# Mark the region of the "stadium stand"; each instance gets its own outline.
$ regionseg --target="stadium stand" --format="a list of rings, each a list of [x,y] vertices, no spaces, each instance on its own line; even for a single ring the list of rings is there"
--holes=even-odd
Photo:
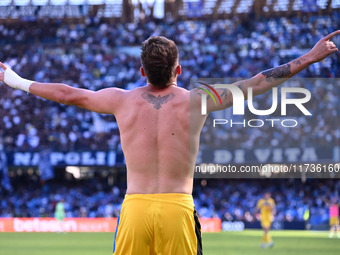
[[[259,18],[253,21],[243,20],[238,16],[222,20],[197,20],[175,21],[145,20],[139,23],[117,23],[98,18],[85,18],[83,23],[76,20],[61,21],[46,19],[22,23],[14,22],[2,22],[0,26],[0,59],[10,65],[23,77],[44,82],[64,82],[73,86],[96,90],[111,86],[129,89],[145,85],[146,81],[139,74],[139,49],[141,42],[151,35],[164,35],[174,40],[180,48],[180,62],[184,72],[179,78],[179,85],[189,89],[189,78],[247,78],[261,71],[288,61],[304,53],[322,36],[336,29],[340,21],[339,15],[309,16],[307,20],[303,15],[298,17],[274,17],[266,19]],[[73,107],[68,107],[39,99],[4,86],[0,86],[0,104],[3,109],[0,113],[0,143],[7,151],[39,151],[47,146],[52,150],[64,151],[88,149],[93,150],[120,150],[119,131],[114,117],[92,113]],[[323,201],[330,196],[339,196],[340,184],[339,180],[308,180],[305,184],[298,180],[246,180],[195,180],[195,203],[200,217],[219,217],[224,220],[234,220],[253,221],[256,201],[262,194],[264,188],[271,191],[277,203],[277,219],[282,221],[303,220],[303,212],[308,207],[311,212],[310,224],[319,224],[328,221],[327,205]],[[118,215],[125,188],[123,181],[112,187],[105,178],[98,176],[79,181],[69,180],[50,181],[42,185],[36,173],[11,174],[12,191],[0,190],[0,217],[53,217],[55,202],[64,197],[67,217],[109,217]],[[340,83],[327,84],[321,83],[316,86],[307,85],[315,99],[309,108],[314,114],[308,120],[308,124],[302,123],[293,134],[279,128],[246,129],[236,128],[227,133],[225,127],[221,127],[216,137],[211,137],[209,130],[204,129],[201,138],[201,144],[214,148],[231,147],[238,148],[306,146],[315,145],[340,145],[339,104],[336,96],[340,91]],[[329,78],[340,77],[340,55],[336,54],[320,63],[314,64],[300,74],[299,78]],[[211,1],[203,1],[208,10],[216,11],[215,5],[219,5],[218,12],[224,14],[248,12],[254,1]],[[302,10],[306,5],[297,3],[294,7],[289,1],[275,1],[275,6],[269,6],[269,10],[282,11],[290,9]],[[255,100],[264,109],[270,108],[270,93]],[[117,6],[107,6],[102,16],[109,16],[121,11]],[[320,8],[326,6],[324,1],[318,1]],[[337,8],[337,1],[332,1],[332,8]]]
[[[194,195],[196,208],[199,216],[205,218],[218,217],[225,221],[237,221],[252,222],[256,220],[256,203],[262,196],[264,191],[270,191],[276,202],[277,213],[275,219],[277,221],[304,221],[304,212],[309,208],[310,214],[309,223],[313,226],[327,223],[329,219],[327,201],[332,197],[340,196],[340,181],[329,179],[311,179],[304,183],[297,179],[273,179],[269,180],[247,179],[240,180],[236,179],[204,179],[195,181]],[[125,192],[125,185],[123,181],[113,187],[108,184],[107,176],[96,175],[90,178],[79,180],[68,178],[61,181],[48,182],[44,186],[40,185],[38,176],[32,173],[21,173],[11,178],[14,192],[0,192],[0,217],[53,217],[55,204],[61,199],[65,200],[66,217],[117,217],[119,213]]]
[[[174,39],[180,48],[180,59],[184,72],[179,78],[179,86],[188,87],[190,78],[214,78],[218,77],[247,78],[261,71],[289,60],[303,53],[315,43],[320,36],[336,29],[339,20],[338,16],[311,17],[307,20],[296,18],[272,18],[265,22],[260,20],[252,23],[243,23],[236,17],[231,20],[203,21],[181,21],[175,26],[169,23],[149,21],[143,24],[111,24],[95,19],[85,24],[60,24],[56,21],[47,23],[35,22],[2,24],[0,28],[0,44],[4,46],[0,56],[22,76],[45,82],[63,82],[75,86],[96,90],[110,86],[131,89],[145,84],[145,79],[139,75],[139,44],[150,35],[161,34]],[[95,114],[71,107],[67,107],[42,100],[32,100],[31,96],[22,96],[22,92],[2,86],[0,102],[4,109],[0,114],[0,123],[4,128],[0,130],[0,139],[7,150],[38,150],[39,146],[48,144],[52,149],[63,150],[88,148],[95,150],[119,147],[119,132],[113,117]],[[278,128],[248,129],[233,129],[233,136],[226,133],[218,138],[236,148],[258,146],[275,146],[279,144],[285,147],[295,145],[306,146],[312,144],[340,144],[340,130],[336,121],[330,121],[339,117],[339,105],[335,97],[339,92],[339,82],[334,85],[319,85],[311,88],[312,95],[317,99],[311,107],[313,113],[324,112],[327,108],[327,114],[319,115],[314,113],[307,125],[301,124],[297,137],[289,136]],[[321,77],[330,78],[339,76],[339,55],[335,55],[322,62],[311,66],[297,77]],[[271,94],[267,94],[256,101],[264,102],[263,109],[269,108]],[[213,145],[218,139],[206,139],[203,133],[201,142]],[[34,113],[28,117],[25,113],[33,109]],[[325,132],[313,132],[321,129]]]

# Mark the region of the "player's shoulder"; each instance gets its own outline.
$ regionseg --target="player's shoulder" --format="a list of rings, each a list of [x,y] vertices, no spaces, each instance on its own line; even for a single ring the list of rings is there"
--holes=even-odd
[[[191,91],[185,88],[176,86],[175,89],[180,92],[182,93],[189,94],[190,92]]]
[[[107,89],[109,90],[116,93],[127,93],[130,91],[125,89],[114,87],[109,88]]]
[[[128,93],[132,95],[133,94],[142,94],[146,92],[151,93],[158,93],[162,94],[173,93],[176,95],[188,95],[189,97],[190,91],[184,88],[179,87],[175,86],[171,86],[163,89],[156,89],[152,88],[147,85],[146,86],[138,87],[131,90],[128,90]]]
[[[274,204],[275,204],[275,200],[272,198],[270,198],[270,202]]]
[[[108,96],[109,97],[115,97],[119,96],[119,97],[127,93],[129,91],[127,90],[115,87],[108,87],[110,88],[105,88],[98,91],[96,92],[101,94],[98,95],[106,97]]]
[[[186,100],[190,100],[190,91],[184,88],[180,87],[177,87],[177,86],[173,88],[173,93],[174,91],[175,95],[178,95],[181,99]]]

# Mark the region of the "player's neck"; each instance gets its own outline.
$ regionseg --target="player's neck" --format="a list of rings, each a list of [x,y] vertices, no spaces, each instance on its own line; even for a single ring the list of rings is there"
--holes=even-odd
[[[174,81],[172,82],[168,84],[167,83],[167,87],[173,86],[177,86],[177,83]],[[158,88],[152,84],[148,82],[147,81],[147,85],[153,88]]]

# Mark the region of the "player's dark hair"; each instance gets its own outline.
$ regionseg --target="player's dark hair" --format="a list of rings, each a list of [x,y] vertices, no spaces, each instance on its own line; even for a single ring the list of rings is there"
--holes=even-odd
[[[171,83],[171,79],[176,75],[176,71],[178,56],[178,50],[176,45],[173,41],[166,38],[162,36],[153,36],[148,39],[142,43],[141,50],[141,63],[143,67],[149,83],[158,88],[161,89],[168,87]]]

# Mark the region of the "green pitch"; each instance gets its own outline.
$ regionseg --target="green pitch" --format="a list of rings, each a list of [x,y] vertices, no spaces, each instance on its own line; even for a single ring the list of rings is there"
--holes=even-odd
[[[249,230],[241,232],[233,232],[209,233],[203,234],[204,255],[290,255],[338,255],[340,251],[340,239],[328,239],[328,232],[292,231],[273,231],[272,234],[275,244],[274,248],[269,249],[264,249],[260,248],[260,243],[262,232],[255,230]],[[114,233],[68,233],[64,234],[48,233],[0,233],[0,255],[95,255],[107,255],[112,254],[113,239]]]

